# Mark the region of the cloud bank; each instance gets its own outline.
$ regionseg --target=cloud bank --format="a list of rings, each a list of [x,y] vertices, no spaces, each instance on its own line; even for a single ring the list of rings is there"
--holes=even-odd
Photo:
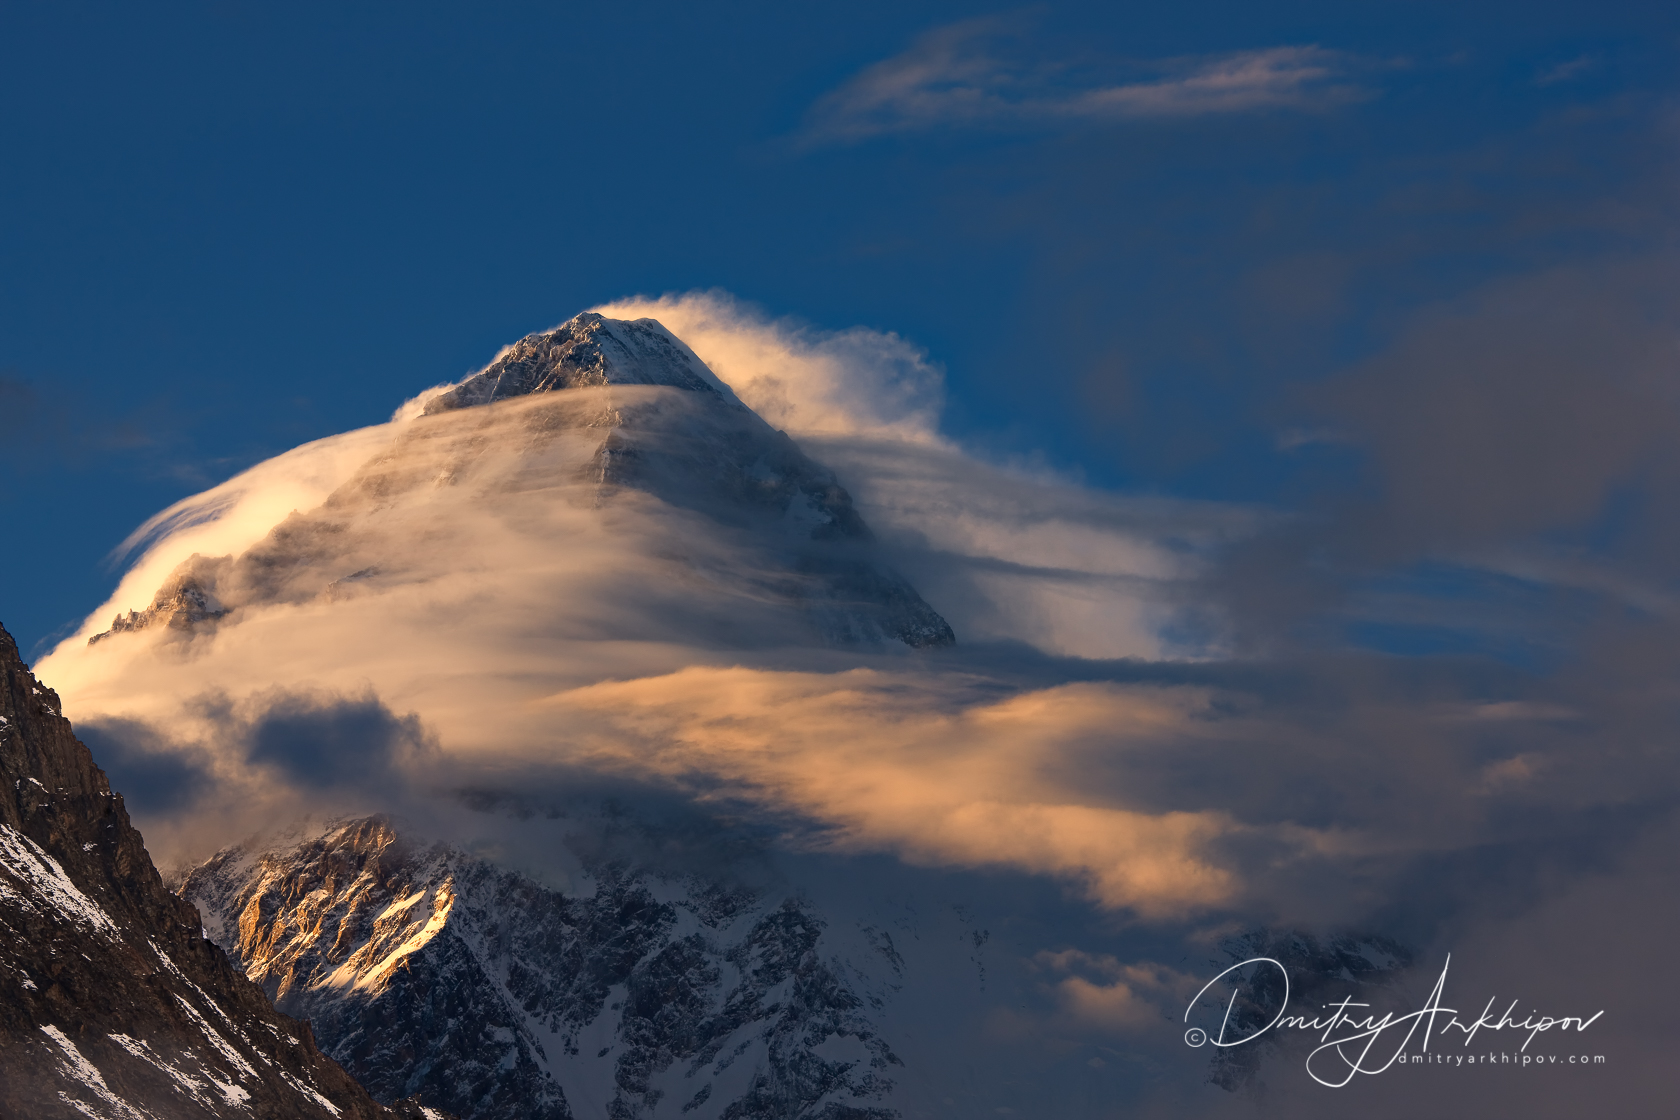
[[[1024,781],[1033,764],[1062,757],[1064,738],[1151,723],[1176,708],[1122,693],[1026,693],[1015,708],[996,699],[1021,687],[999,678],[978,698],[970,670],[938,655],[825,647],[783,600],[774,557],[725,510],[673,505],[634,488],[603,490],[594,471],[604,410],[653,406],[681,420],[683,393],[638,387],[568,390],[427,417],[410,401],[390,423],[303,446],[158,514],[129,539],[138,556],[113,597],[40,666],[76,713],[161,784],[168,767],[190,767],[199,813],[176,797],[151,833],[163,845],[177,817],[188,848],[255,811],[337,797],[348,810],[430,785],[501,780],[514,771],[601,772],[668,785],[699,778],[825,833],[832,843],[956,866],[1010,867],[1060,877],[1108,905],[1161,915],[1209,906],[1231,888],[1204,848],[1236,823],[1197,809],[1134,809],[1113,791]],[[1176,621],[1197,613],[1187,594],[1211,549],[1253,527],[1250,511],[1100,495],[1058,478],[983,462],[939,434],[940,373],[904,339],[859,329],[831,333],[768,318],[720,293],[609,304],[611,315],[655,315],[681,336],[740,396],[840,473],[888,559],[952,622],[965,649],[1002,648],[1050,658],[1153,658],[1206,652]],[[230,612],[191,631],[164,627],[88,640],[186,574],[204,586],[208,610]],[[675,755],[657,746],[665,735],[721,725],[757,726],[764,742],[805,743],[794,753],[724,749],[726,738]],[[868,790],[901,789],[898,801],[873,801]],[[971,776],[956,785],[940,776],[955,766]],[[1060,733],[1052,711],[1084,728]],[[218,824],[216,805],[240,806]],[[863,784],[833,785],[825,771]]]
[[[1032,691],[998,702],[963,702],[948,680],[869,669],[833,674],[770,673],[739,668],[691,669],[664,677],[594,685],[550,698],[557,709],[594,715],[598,724],[582,742],[584,759],[634,772],[703,779],[708,796],[742,792],[832,826],[840,846],[885,847],[918,862],[964,866],[1003,866],[1079,880],[1102,904],[1157,916],[1225,902],[1235,890],[1231,874],[1208,860],[1207,843],[1239,826],[1221,813],[1173,811],[1153,814],[1121,808],[1124,793],[1090,784],[1080,754],[1170,735],[1184,724],[1190,699],[1088,684]]]
[[[920,865],[1047,876],[1113,912],[1170,922],[1234,913],[1334,922],[1381,911],[1384,898],[1441,852],[1477,852],[1453,863],[1447,892],[1405,920],[1424,932],[1487,875],[1519,883],[1522,853],[1577,845],[1596,834],[1578,823],[1611,806],[1654,808],[1662,769],[1631,745],[1594,745],[1601,688],[1427,663],[1404,669],[1371,654],[1255,663],[1225,659],[1228,616],[1249,625],[1228,560],[1253,539],[1294,530],[1265,511],[1110,495],[976,458],[938,432],[939,371],[902,338],[778,322],[717,292],[610,304],[617,314],[656,313],[733,387],[839,473],[888,558],[955,627],[959,645],[944,652],[825,647],[781,598],[772,556],[726,519],[633,489],[605,492],[590,472],[602,438],[590,419],[640,393],[667,410],[684,403],[653,389],[575,389],[428,417],[407,406],[392,423],[305,445],[158,515],[135,535],[140,555],[115,596],[40,668],[157,802],[147,835],[182,855],[309,804],[364,811],[448,788],[547,788],[612,779],[777,823],[793,842],[832,851],[888,853]],[[228,616],[198,631],[148,630],[87,643],[118,611],[139,610],[186,561],[213,582]]]

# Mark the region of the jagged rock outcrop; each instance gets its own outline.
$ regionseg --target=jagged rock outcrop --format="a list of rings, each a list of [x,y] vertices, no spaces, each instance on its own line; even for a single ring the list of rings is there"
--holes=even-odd
[[[228,613],[205,588],[204,582],[213,582],[214,575],[200,572],[209,565],[202,558],[196,557],[176,572],[158,593],[150,607],[142,611],[130,611],[113,619],[110,629],[90,637],[89,644],[94,644],[115,634],[160,627],[179,632],[191,633],[205,624],[214,622]]]
[[[260,988],[243,977],[205,936],[195,908],[166,890],[122,804],[61,713],[58,696],[34,679],[10,635],[0,628],[0,1117],[16,1120],[93,1117],[127,1120],[227,1117],[354,1119],[421,1115],[415,1101],[396,1114],[378,1104],[317,1046],[307,1025],[276,1012]]]
[[[691,352],[654,320],[612,320],[587,311],[551,331],[533,333],[504,350],[487,368],[427,402],[426,415],[515,397],[558,390],[623,385],[666,386],[694,392],[717,394],[739,409],[744,408],[731,391]]]
[[[892,988],[866,970],[869,964],[890,975],[902,962],[866,942],[864,968],[836,948],[820,917],[802,902],[690,876],[659,876],[610,861],[592,864],[592,892],[566,895],[446,845],[414,846],[382,818],[345,822],[292,847],[226,850],[190,873],[182,888],[239,965],[288,1011],[310,1017],[322,1046],[378,1095],[411,1094],[473,1120],[558,1120],[569,1117],[695,1116],[696,1120],[884,1120],[898,1114],[884,1105],[898,1060],[869,1019]]]
[[[956,641],[950,626],[884,558],[876,540],[836,477],[750,410],[676,338],[651,318],[626,323],[586,312],[552,331],[533,334],[503,352],[488,368],[428,402],[421,417],[397,429],[392,443],[314,510],[296,512],[238,557],[193,557],[178,570],[148,610],[130,613],[92,641],[163,625],[188,633],[239,623],[241,611],[378,594],[424,582],[437,574],[417,567],[418,555],[459,533],[471,518],[494,515],[502,527],[541,525],[560,506],[593,508],[595,525],[638,542],[637,556],[665,563],[661,589],[701,580],[730,605],[714,610],[697,606],[702,596],[651,601],[649,631],[683,624],[725,644],[779,628],[773,619],[748,625],[742,619],[780,613],[804,620],[777,640],[941,647]],[[471,540],[455,550],[471,555]]]

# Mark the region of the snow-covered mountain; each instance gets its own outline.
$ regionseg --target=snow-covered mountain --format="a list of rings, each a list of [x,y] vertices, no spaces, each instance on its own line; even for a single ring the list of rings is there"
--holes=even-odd
[[[737,1120],[878,1120],[898,1114],[883,1106],[900,1063],[876,1022],[896,988],[903,963],[886,931],[841,929],[800,897],[694,874],[658,875],[609,858],[588,859],[579,892],[556,891],[448,844],[412,844],[384,819],[342,822],[292,844],[227,849],[190,873],[181,893],[203,911],[210,934],[287,1012],[310,1020],[322,1047],[376,1094],[418,1098],[481,1120],[559,1120],[571,1117],[676,1115]]]
[[[585,312],[552,331],[534,334],[509,347],[488,368],[426,402],[421,415],[315,510],[296,512],[243,554],[192,558],[170,576],[149,608],[119,616],[94,642],[165,625],[184,635],[239,623],[246,614],[279,605],[328,602],[426,581],[433,573],[418,545],[489,562],[469,539],[488,512],[517,533],[521,519],[552,520],[551,502],[598,511],[592,529],[655,536],[637,551],[663,559],[657,587],[642,588],[642,597],[655,607],[639,627],[650,634],[686,618],[686,628],[727,644],[801,640],[803,629],[834,644],[900,642],[912,647],[938,647],[955,641],[950,625],[874,553],[872,534],[834,476],[742,404],[704,364],[654,320],[620,321]],[[646,514],[649,499],[673,515],[656,526]],[[701,595],[672,590],[699,581]]]
[[[890,937],[832,921],[792,890],[750,890],[726,876],[667,875],[604,858],[591,858],[573,891],[557,891],[459,848],[368,817],[280,846],[254,844],[224,851],[189,874],[181,893],[202,910],[212,938],[286,1011],[311,1021],[321,1045],[378,1096],[410,1096],[473,1118],[637,1117],[662,1111],[704,1118],[885,1118],[898,1059],[872,1019],[892,991],[898,961]],[[89,642],[103,655],[155,647],[167,664],[213,665],[226,640],[312,612],[339,613],[384,628],[393,612],[434,610],[438,588],[468,572],[531,564],[575,587],[552,626],[577,629],[576,614],[610,608],[613,637],[733,646],[942,647],[955,641],[950,627],[882,557],[872,534],[836,477],[745,406],[689,349],[653,320],[621,321],[587,313],[508,347],[482,372],[430,398],[316,508],[296,511],[241,553],[193,556],[170,574],[148,608],[127,612]]]
[[[379,1098],[410,1095],[463,1116],[850,1120],[1016,1114],[1109,1116],[1103,1082],[1186,1060],[1178,1031],[1155,1029],[1191,978],[1180,946],[1133,925],[1198,917],[1240,888],[1222,844],[1243,822],[1126,787],[1120,761],[1197,724],[1204,698],[1119,680],[1067,680],[1049,663],[1017,675],[1018,649],[964,642],[900,572],[910,569],[968,626],[1018,617],[995,606],[1032,587],[1022,617],[1053,601],[1084,630],[1103,629],[1132,559],[1109,554],[1119,532],[1086,532],[1036,510],[1052,489],[995,471],[956,487],[977,465],[933,437],[890,444],[879,428],[819,445],[868,490],[878,538],[837,476],[757,415],[657,321],[586,314],[510,346],[473,377],[409,402],[390,423],[304,445],[169,510],[111,603],[50,658],[90,735],[158,795],[147,835],[161,840],[216,943]],[[977,516],[976,489],[1033,518]],[[1118,1037],[1148,1039],[1149,1060],[1118,1057]],[[768,373],[740,386],[760,403],[777,392]],[[694,833],[661,833],[667,810]]]
[[[76,1117],[129,1120],[226,1117],[371,1119],[392,1116],[317,1048],[308,1025],[276,1012],[258,987],[241,976],[204,932],[192,907],[166,890],[123,806],[60,712],[59,698],[30,674],[9,634],[0,628],[0,1116],[43,1120]],[[408,1101],[400,1116],[438,1116]]]

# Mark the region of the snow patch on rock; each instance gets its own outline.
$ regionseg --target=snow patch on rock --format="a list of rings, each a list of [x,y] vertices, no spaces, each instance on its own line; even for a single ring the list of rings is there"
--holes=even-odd
[[[17,886],[10,885],[0,877],[0,897],[43,913],[42,906],[67,916],[77,924],[100,934],[115,937],[119,934],[110,917],[72,882],[59,863],[31,840],[9,826],[0,824],[0,875],[9,876]]]

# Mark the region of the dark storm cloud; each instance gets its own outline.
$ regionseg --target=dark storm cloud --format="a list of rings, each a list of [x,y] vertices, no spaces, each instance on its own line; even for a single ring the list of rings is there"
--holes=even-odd
[[[1300,478],[1312,486],[1299,517],[1280,519],[1228,550],[1206,589],[1228,612],[1239,648],[1320,647],[1349,640],[1407,652],[1474,648],[1529,659],[1566,657],[1605,626],[1620,627],[1632,617],[1675,618],[1680,608],[1670,577],[1680,553],[1680,531],[1666,513],[1680,497],[1680,391],[1680,303],[1674,299],[1680,259],[1651,254],[1592,259],[1498,281],[1417,312],[1380,353],[1314,386],[1288,389],[1293,418],[1281,455],[1300,459]]]
[[[1328,829],[1357,821],[1367,836],[1416,836],[1410,849],[1372,847],[1336,864],[1309,865],[1273,898],[1293,897],[1302,914],[1327,901],[1360,899],[1358,922],[1407,942],[1432,978],[1452,952],[1458,984],[1507,997],[1548,988],[1547,998],[1608,1011],[1602,1046],[1635,1055],[1660,1000],[1643,972],[1656,947],[1646,932],[1672,907],[1650,882],[1675,874],[1672,847],[1680,790],[1672,753],[1672,689],[1680,632],[1673,574],[1680,543],[1670,511],[1680,496],[1680,309],[1672,214],[1651,189],[1659,177],[1596,185],[1569,211],[1551,186],[1500,195],[1510,213],[1482,222],[1470,239],[1541,260],[1395,316],[1372,355],[1310,385],[1265,378],[1274,396],[1255,413],[1283,418],[1306,485],[1298,512],[1229,549],[1205,586],[1231,619],[1236,647],[1266,656],[1274,676],[1250,684],[1252,760],[1227,759],[1213,800],[1241,814],[1259,809]],[[1448,1111],[1485,1096],[1506,1107],[1520,1095],[1508,1085],[1452,1086]],[[1155,781],[1205,782],[1208,770],[1189,766]],[[1556,960],[1569,962],[1569,986],[1542,981]],[[1325,1101],[1291,1101],[1287,1112],[1320,1115]],[[1633,247],[1620,237],[1634,217],[1646,236]],[[1580,1104],[1535,1103],[1561,1116]]]
[[[352,697],[316,692],[278,692],[254,699],[243,734],[252,764],[274,766],[294,784],[313,789],[355,788],[391,780],[400,764],[426,756],[436,749],[436,739],[426,730],[416,714],[398,716],[371,692]]]
[[[110,717],[77,722],[77,730],[126,802],[160,866],[169,867],[189,852],[193,857],[298,819],[380,811],[399,811],[428,800],[422,790],[458,784],[440,758],[438,736],[414,713],[398,714],[371,689],[350,693],[304,687],[265,689],[236,698],[220,691],[200,692],[185,705],[178,719],[163,721]],[[432,815],[430,807],[417,810],[423,819]]]
[[[1045,328],[998,340],[991,368],[962,371],[1019,407],[1023,425],[1036,421],[1059,432],[1055,453],[1091,469],[1106,462],[1111,482],[1204,497],[1257,500],[1315,513],[1318,498],[1346,487],[1353,444],[1346,418],[1327,406],[1322,389],[1396,348],[1421,319],[1506,285],[1561,269],[1582,275],[1673,244],[1673,138],[1662,106],[1629,98],[1550,107],[1494,135],[1457,128],[1445,103],[1472,83],[1468,70],[1392,72],[1395,93],[1350,113],[1207,119],[1194,130],[1163,126],[1128,131],[1123,143],[1037,137],[963,149],[964,168],[949,211],[963,223],[964,243],[1023,248],[1033,282],[1022,317]],[[1445,124],[1425,151],[1399,103],[1402,86],[1407,97],[1442,104]],[[1050,366],[1066,372],[1015,392],[1019,369]]]
[[[122,794],[131,812],[139,814],[162,814],[191,806],[214,782],[208,766],[196,753],[179,749],[177,745],[162,738],[150,725],[132,720],[110,718],[76,725],[76,734],[91,751],[95,764],[105,770],[113,791]]]
[[[439,748],[436,737],[414,712],[399,716],[370,690],[351,695],[319,690],[270,689],[237,703],[221,693],[201,696],[191,706],[201,722],[192,742],[168,738],[151,724],[132,719],[105,718],[78,724],[77,732],[110,776],[113,789],[124,794],[138,813],[160,814],[187,806],[213,786],[230,796],[242,796],[242,781],[214,773],[209,755],[240,756],[258,774],[277,774],[285,785],[311,796],[332,790],[354,793],[375,788],[401,789],[406,783],[402,768],[431,761]]]
[[[1381,496],[1383,524],[1370,526],[1391,550],[1485,548],[1538,533],[1598,528],[1606,550],[1669,553],[1676,542],[1666,519],[1639,516],[1668,505],[1680,480],[1680,394],[1675,387],[1680,368],[1680,300],[1675,299],[1680,262],[1659,259],[1560,269],[1497,284],[1463,302],[1424,312],[1394,347],[1325,392],[1331,415],[1366,441]],[[1642,524],[1601,524],[1619,499]]]

